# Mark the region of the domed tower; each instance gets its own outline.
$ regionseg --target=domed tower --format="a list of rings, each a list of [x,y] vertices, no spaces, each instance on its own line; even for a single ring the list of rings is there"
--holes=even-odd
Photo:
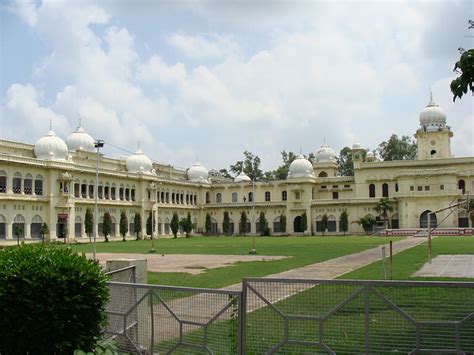
[[[309,178],[307,177],[315,178],[314,174],[313,167],[310,161],[305,158],[301,153],[290,165],[289,170],[289,174],[288,172],[287,178]]]
[[[66,142],[69,150],[72,151],[80,150],[93,151],[94,149],[94,139],[88,134],[85,131],[81,126],[81,122],[79,124],[75,132],[74,132],[67,138]]]
[[[151,174],[152,166],[152,161],[138,148],[133,155],[127,158],[126,165],[127,171],[134,173]]]
[[[67,157],[68,153],[68,148],[65,142],[59,137],[55,133],[52,128],[50,123],[50,129],[48,133],[42,137],[35,143],[34,150],[35,155],[38,159],[45,160],[54,160],[65,161]]]
[[[313,164],[314,168],[314,172],[317,177],[332,177],[337,176],[338,172],[337,156],[334,150],[328,145],[325,143],[315,152],[315,158]]]
[[[239,175],[234,178],[234,182],[238,183],[243,182],[250,182],[252,181],[249,176],[247,176],[242,170]]]
[[[192,182],[208,182],[209,173],[207,169],[199,162],[196,162],[192,167],[188,169],[187,174],[188,180]]]
[[[417,160],[438,159],[452,158],[451,152],[450,141],[453,134],[449,126],[446,125],[446,116],[442,109],[433,101],[432,93],[428,104],[419,116],[420,127],[417,131],[415,135],[417,142]]]

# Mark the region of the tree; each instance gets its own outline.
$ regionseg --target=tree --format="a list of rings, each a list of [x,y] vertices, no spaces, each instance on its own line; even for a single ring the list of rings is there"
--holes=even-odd
[[[230,171],[236,175],[243,171],[246,174],[253,180],[261,179],[263,177],[263,173],[260,168],[261,160],[259,157],[248,151],[244,151],[244,161],[238,161],[233,165],[230,166]]]
[[[384,161],[407,160],[411,160],[415,159],[417,151],[417,146],[416,142],[412,141],[410,137],[406,135],[400,138],[394,133],[387,142],[385,141],[379,144],[377,150],[380,156]]]
[[[146,223],[146,235],[150,235],[150,238],[152,238],[153,234],[153,217],[151,212],[150,212],[147,218]]]
[[[225,211],[224,213],[222,226],[223,228],[223,233],[225,234],[229,234],[230,230],[230,223],[229,212]]]
[[[259,229],[262,236],[270,235],[269,234],[268,223],[266,219],[265,214],[263,211],[261,211],[259,217]]]
[[[457,78],[452,81],[450,85],[451,92],[453,93],[453,100],[454,102],[458,96],[461,99],[463,95],[467,93],[468,89],[474,94],[474,49],[470,49],[466,51],[465,49],[459,47],[459,51],[461,55],[459,61],[456,62],[453,71],[460,74]],[[469,24],[468,29],[474,29],[474,23],[473,19],[468,21]]]
[[[192,228],[192,223],[191,219],[186,217],[187,218],[184,218],[179,221],[179,225],[185,233],[186,234],[186,238],[189,238],[189,233],[191,232]]]
[[[324,236],[326,229],[327,231],[328,225],[328,218],[327,214],[323,214],[321,221],[321,227],[323,235]]]
[[[285,233],[286,232],[286,228],[287,220],[285,215],[283,214],[281,214],[280,217],[280,224],[281,232]]]
[[[140,240],[142,238],[140,238],[142,226],[141,217],[140,213],[136,213],[134,217],[134,231],[136,236],[136,240]]]
[[[367,215],[367,216],[359,218],[356,222],[357,223],[363,228],[366,233],[370,233],[373,229],[373,227],[376,223],[376,222],[375,218],[369,215]]]
[[[305,211],[301,216],[301,227],[303,232],[305,232],[306,231],[308,226],[307,221],[307,215]]]
[[[18,224],[14,224],[13,228],[13,232],[17,239],[17,244],[19,245],[20,234],[21,236],[23,233],[23,225]]]
[[[85,233],[89,236],[90,242],[92,241],[91,238],[93,233],[94,227],[94,218],[92,212],[93,211],[89,208],[86,209],[85,220]]]
[[[44,244],[44,239],[45,235],[48,235],[49,233],[49,229],[47,224],[45,223],[44,222],[41,228],[41,231],[42,241]]]
[[[110,235],[112,228],[112,220],[111,216],[109,212],[105,212],[103,218],[102,228],[102,232],[105,238],[105,242],[109,242],[108,235]]]
[[[340,217],[340,231],[344,231],[344,236],[348,230],[348,215],[347,211],[344,210],[341,214]]]
[[[352,152],[351,148],[346,146],[346,147],[342,148],[338,157],[337,160],[339,168],[339,174],[342,176],[352,176],[354,175],[353,166],[352,156]]]
[[[239,226],[240,232],[241,235],[242,233],[245,237],[245,235],[247,228],[248,219],[246,214],[244,210],[241,214]]]
[[[125,213],[122,210],[120,218],[120,223],[119,228],[121,236],[122,234],[123,241],[126,241],[125,236],[127,234],[128,230],[128,219]]]
[[[232,177],[229,173],[227,169],[220,169],[219,172],[220,173],[222,177],[228,178],[232,178]]]
[[[281,151],[282,163],[277,169],[273,171],[273,175],[274,179],[278,180],[282,180],[286,179],[289,171],[289,167],[294,160],[296,159],[297,155],[290,151],[288,152],[287,153],[285,150]]]
[[[388,228],[390,228],[390,221],[388,217],[388,212],[389,212],[393,211],[393,207],[390,204],[390,200],[386,197],[385,197],[379,200],[374,208],[374,209],[380,216],[383,221],[386,221],[387,227]]]
[[[209,213],[206,214],[205,225],[205,229],[206,233],[210,233],[211,231],[211,223],[212,225],[211,217]]]
[[[177,238],[177,233],[179,229],[179,218],[177,214],[175,213],[174,213],[170,223],[170,227],[173,234],[174,238]]]

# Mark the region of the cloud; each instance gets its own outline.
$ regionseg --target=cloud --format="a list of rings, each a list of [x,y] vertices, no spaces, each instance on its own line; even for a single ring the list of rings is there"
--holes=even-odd
[[[15,14],[28,24],[28,25],[32,27],[36,25],[38,18],[36,10],[35,0],[15,0],[5,5],[7,9],[11,12]]]
[[[239,47],[232,35],[211,33],[209,34],[189,35],[181,33],[175,33],[168,37],[167,42],[170,45],[181,51],[185,55],[193,59],[197,59],[201,60],[206,59],[219,59],[238,54],[240,51]]]

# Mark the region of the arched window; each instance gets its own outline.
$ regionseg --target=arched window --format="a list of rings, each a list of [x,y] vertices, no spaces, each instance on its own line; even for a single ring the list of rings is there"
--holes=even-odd
[[[101,181],[98,186],[98,197],[99,199],[103,199],[103,185]]]
[[[119,198],[122,202],[124,199],[124,186],[122,185],[120,185],[119,192]]]
[[[105,199],[109,199],[110,197],[110,187],[108,182],[107,182],[104,187],[104,197]]]
[[[287,191],[285,190],[283,191],[282,192],[282,201],[287,201]]]
[[[83,181],[81,187],[81,197],[83,198],[87,198],[87,181]]]
[[[95,187],[94,182],[90,181],[89,183],[88,192],[89,198],[94,198],[94,189]]]
[[[318,176],[319,177],[328,177],[328,176],[327,172],[323,171],[321,171]]]
[[[30,229],[31,238],[41,238],[41,232],[43,220],[42,219],[39,215],[35,215],[32,219]]]
[[[171,200],[172,204],[175,204],[175,195],[174,191],[171,195]]]
[[[127,186],[125,189],[125,199],[126,201],[130,201],[130,188]]]
[[[0,216],[0,239],[6,239],[6,219],[1,213]]]
[[[20,238],[24,238],[25,236],[25,218],[20,214],[19,214],[15,216],[12,227],[13,235],[16,239],[17,235]]]
[[[238,196],[237,192],[233,192],[232,195],[232,202],[234,203],[238,202]]]
[[[369,197],[375,197],[375,186],[374,184],[370,184],[369,187]]]
[[[209,204],[210,202],[210,193],[208,192],[206,192],[206,204]]]
[[[385,197],[389,197],[389,188],[387,183],[383,183],[385,184],[382,184],[382,196]]]
[[[222,201],[222,197],[221,193],[217,193],[216,196],[216,203],[221,203]]]
[[[7,176],[6,172],[2,170],[1,172],[0,170],[0,193],[6,193],[7,181]]]
[[[395,185],[395,192],[398,192],[399,191],[398,184],[397,182]]]
[[[116,200],[116,187],[114,183],[112,183],[110,191],[111,197],[112,200]]]
[[[79,181],[75,181],[74,184],[74,196],[75,198],[79,198],[80,196],[80,183]]]
[[[21,194],[22,179],[22,175],[18,172],[14,174],[13,181],[13,187],[12,185],[13,193],[16,194]]]
[[[31,195],[33,192],[33,178],[31,174],[26,174],[24,181],[23,188],[24,194]]]
[[[132,185],[130,192],[131,190],[131,201],[135,201],[136,199],[136,190],[134,185]]]
[[[271,200],[271,195],[269,191],[266,191],[265,194],[265,201],[267,202]]]
[[[458,189],[462,190],[462,194],[465,194],[465,181],[463,180],[459,180],[458,183]]]

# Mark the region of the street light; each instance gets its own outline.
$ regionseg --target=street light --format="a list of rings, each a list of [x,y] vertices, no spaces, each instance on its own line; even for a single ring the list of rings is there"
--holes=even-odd
[[[94,146],[97,150],[96,165],[96,171],[95,190],[95,194],[94,215],[94,225],[93,252],[93,259],[96,260],[96,240],[98,229],[98,186],[99,164],[99,149],[103,147],[104,145],[104,141],[102,140],[97,140],[94,142]]]
[[[251,254],[256,254],[255,235],[257,231],[256,225],[255,223],[256,219],[255,212],[255,204],[256,200],[255,189],[255,177],[252,181],[252,188],[253,190],[252,195],[252,199],[253,205],[252,207],[253,223],[255,227],[255,232],[253,235],[252,250],[248,253]]]

